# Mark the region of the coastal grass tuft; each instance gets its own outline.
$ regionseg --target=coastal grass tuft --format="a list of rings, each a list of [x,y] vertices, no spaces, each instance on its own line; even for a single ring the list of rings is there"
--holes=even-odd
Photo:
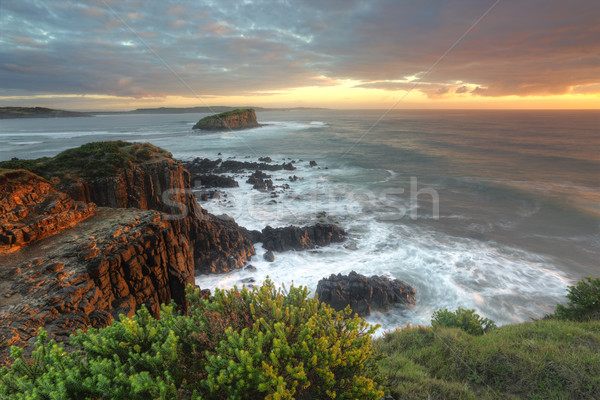
[[[47,179],[77,177],[96,178],[114,176],[118,171],[132,163],[142,163],[156,158],[171,157],[170,153],[148,143],[133,143],[122,141],[108,141],[88,143],[76,148],[66,150],[53,157],[45,157],[37,159],[18,159],[0,162],[0,168],[7,169],[22,169],[30,171]]]
[[[537,399],[559,398],[582,399],[600,398],[600,320],[582,323],[553,320],[542,320],[498,328],[484,335],[475,336],[456,328],[409,327],[389,334],[375,342],[377,350],[389,356],[380,362],[381,372],[394,398],[413,399],[441,398],[445,399],[512,398]]]

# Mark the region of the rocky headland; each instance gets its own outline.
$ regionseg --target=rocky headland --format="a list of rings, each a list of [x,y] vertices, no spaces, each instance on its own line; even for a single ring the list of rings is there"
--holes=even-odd
[[[194,275],[225,272],[246,266],[255,251],[253,244],[262,240],[267,248],[277,251],[302,250],[343,240],[346,233],[334,226],[266,228],[261,232],[247,230],[226,216],[218,217],[201,208],[192,192],[191,173],[167,152],[152,145],[119,141],[87,144],[52,157],[33,160],[13,160],[0,163],[0,255],[2,295],[0,299],[0,356],[5,357],[10,345],[24,346],[31,343],[39,327],[44,327],[51,336],[61,341],[80,328],[105,326],[120,314],[131,315],[144,303],[154,316],[159,313],[159,305],[174,300],[182,309],[186,309],[185,286],[194,283]],[[235,162],[230,167],[238,171],[255,169],[256,164]],[[287,169],[294,166],[265,164],[265,168]],[[210,177],[226,185],[233,185],[230,180]],[[226,162],[219,161],[212,170],[222,168]]]
[[[207,130],[211,131],[226,130],[239,130],[255,128],[262,126],[257,121],[255,111],[254,109],[238,109],[229,111],[214,115],[209,116],[201,119],[193,126],[193,129]]]

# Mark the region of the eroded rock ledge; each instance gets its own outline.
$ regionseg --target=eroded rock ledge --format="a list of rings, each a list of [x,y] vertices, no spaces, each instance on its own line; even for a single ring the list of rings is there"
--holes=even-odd
[[[158,315],[159,305],[174,300],[180,305],[185,306],[185,286],[193,283],[194,266],[190,244],[177,225],[158,212],[122,209],[99,208],[96,214],[74,227],[23,248],[2,259],[0,310],[0,342],[5,346],[31,343],[39,327],[44,327],[50,335],[61,342],[78,329],[84,329],[88,326],[103,327],[120,314],[131,316],[141,304],[145,304],[154,315]]]
[[[8,170],[0,174],[0,254],[15,251],[28,244],[58,232],[63,229],[73,226],[92,215],[96,208],[95,204],[89,204],[74,201],[71,197],[54,189],[51,184],[39,176],[23,170]]]

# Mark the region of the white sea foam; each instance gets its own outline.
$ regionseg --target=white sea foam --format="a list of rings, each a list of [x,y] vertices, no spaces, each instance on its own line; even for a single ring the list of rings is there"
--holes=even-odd
[[[353,270],[366,275],[383,275],[404,280],[415,287],[417,294],[417,304],[409,309],[395,308],[389,313],[374,313],[368,321],[381,324],[387,329],[410,324],[428,324],[433,311],[440,308],[454,309],[458,307],[474,308],[484,316],[491,318],[501,324],[524,321],[529,318],[540,317],[551,310],[548,304],[554,304],[564,297],[566,285],[570,283],[568,277],[554,269],[552,259],[494,243],[456,237],[382,217],[387,215],[385,209],[372,204],[373,199],[359,197],[360,187],[344,182],[344,175],[359,173],[345,169],[316,170],[300,164],[298,170],[268,172],[276,185],[289,184],[290,190],[280,191],[279,197],[273,199],[269,194],[254,190],[245,181],[249,173],[234,175],[240,184],[239,188],[220,190],[228,196],[201,204],[212,213],[232,215],[240,225],[253,229],[261,229],[266,226],[308,225],[318,222],[332,222],[340,225],[350,233],[347,242],[309,251],[276,253],[274,263],[263,261],[264,250],[260,244],[256,246],[257,254],[250,262],[257,268],[256,273],[242,270],[223,275],[206,275],[197,277],[196,282],[203,288],[230,288],[234,285],[241,286],[243,279],[252,278],[259,284],[268,276],[277,284],[304,285],[314,292],[318,281],[329,274],[348,273]],[[286,181],[289,175],[302,176],[304,180],[293,182]],[[483,225],[471,229],[482,230]],[[450,218],[461,218],[452,214]]]

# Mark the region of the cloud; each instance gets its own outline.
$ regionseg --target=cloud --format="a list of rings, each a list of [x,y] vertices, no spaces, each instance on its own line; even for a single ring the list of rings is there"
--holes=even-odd
[[[171,95],[194,96],[213,96],[252,93],[277,93],[294,87],[335,85],[344,80],[359,81],[358,87],[387,90],[417,90],[433,99],[455,95],[493,97],[511,95],[523,96],[574,93],[600,93],[600,2],[593,0],[557,0],[501,1],[479,24],[473,25],[493,4],[493,0],[418,1],[376,0],[372,1],[346,0],[292,2],[209,0],[186,3],[170,0],[143,3],[137,0],[81,2],[42,0],[3,2],[0,22],[4,29],[0,51],[0,81],[4,90],[22,94],[76,93],[142,97]],[[467,30],[463,40],[455,43]],[[445,57],[439,58],[453,46]]]

